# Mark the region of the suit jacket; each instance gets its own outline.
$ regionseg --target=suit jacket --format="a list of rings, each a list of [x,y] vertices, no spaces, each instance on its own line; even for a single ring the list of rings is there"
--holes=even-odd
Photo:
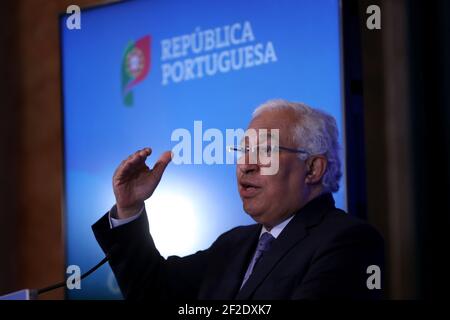
[[[185,257],[172,256],[165,259],[160,255],[149,232],[147,216],[143,214],[137,219],[127,224],[111,229],[107,214],[93,225],[94,234],[103,251],[111,256],[109,261],[125,299],[160,299],[164,300],[181,299],[372,299],[381,297],[381,290],[374,289],[369,290],[366,283],[371,274],[366,273],[369,265],[378,265],[383,273],[383,239],[376,230],[368,224],[346,214],[341,210],[335,208],[332,194],[325,194],[311,201],[299,210],[277,238],[273,242],[270,249],[260,259],[248,281],[240,288],[246,270],[254,253],[261,230],[261,225],[257,224],[237,227],[223,234],[207,249]]]

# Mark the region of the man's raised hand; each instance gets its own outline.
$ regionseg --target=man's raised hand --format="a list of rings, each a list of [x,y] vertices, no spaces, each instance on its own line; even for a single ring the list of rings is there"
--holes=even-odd
[[[153,151],[149,148],[144,148],[131,155],[119,165],[114,174],[113,179],[113,188],[116,200],[118,218],[121,219],[130,217],[136,214],[144,206],[144,201],[151,196],[159,183],[164,171],[171,159],[171,152],[167,151],[163,153],[155,164],[151,170],[145,163],[147,158]]]

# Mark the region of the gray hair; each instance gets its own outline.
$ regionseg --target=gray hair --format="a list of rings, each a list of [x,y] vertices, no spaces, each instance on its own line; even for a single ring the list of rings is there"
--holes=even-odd
[[[312,155],[324,155],[327,159],[328,164],[324,175],[322,179],[322,184],[326,192],[337,192],[339,188],[339,181],[342,176],[341,165],[341,161],[339,155],[340,148],[338,140],[339,135],[336,120],[332,116],[323,111],[311,107],[305,104],[286,101],[286,100],[277,99],[268,101],[255,109],[253,113],[253,119],[264,111],[281,110],[292,110],[297,116],[296,124],[293,129],[294,141],[298,146],[305,149]]]

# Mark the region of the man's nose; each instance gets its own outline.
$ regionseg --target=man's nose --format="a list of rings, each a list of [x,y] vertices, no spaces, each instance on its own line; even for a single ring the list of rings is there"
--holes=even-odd
[[[246,174],[255,173],[258,171],[259,167],[257,164],[246,163],[244,164],[238,164],[238,169],[242,174]]]

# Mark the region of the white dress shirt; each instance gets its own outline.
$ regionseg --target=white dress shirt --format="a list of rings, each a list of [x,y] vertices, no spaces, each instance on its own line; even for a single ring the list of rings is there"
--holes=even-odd
[[[290,221],[291,221],[294,216],[293,214],[292,216],[280,223],[274,227],[269,231],[263,226],[261,230],[260,236],[260,238],[263,233],[268,232],[275,238],[277,238],[279,235]]]
[[[117,216],[117,210],[116,205],[114,205],[109,212],[108,216],[109,216],[110,227],[111,229],[125,224],[135,220],[144,212],[145,206],[144,206],[134,215],[130,217],[122,219],[115,218],[112,216]]]

